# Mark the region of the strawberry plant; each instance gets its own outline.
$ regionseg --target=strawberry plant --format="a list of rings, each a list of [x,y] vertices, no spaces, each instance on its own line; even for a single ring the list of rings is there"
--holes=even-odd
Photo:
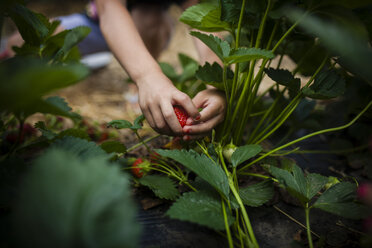
[[[270,162],[270,158],[300,152],[299,147],[284,150],[308,138],[349,128],[364,115],[370,114],[371,95],[367,94],[351,111],[349,117],[335,127],[329,126],[324,127],[312,117],[320,100],[326,103],[330,99],[340,100],[353,81],[358,80],[370,93],[372,76],[368,67],[371,63],[370,34],[367,26],[370,21],[364,11],[371,2],[367,1],[295,1],[216,0],[203,2],[187,9],[179,19],[195,30],[190,33],[202,41],[220,58],[223,67],[217,63],[201,65],[195,72],[196,78],[225,92],[227,107],[225,121],[213,132],[211,140],[197,142],[195,148],[190,150],[155,150],[158,154],[181,164],[197,176],[192,185],[194,192],[185,193],[176,200],[167,213],[170,217],[197,223],[219,231],[224,230],[230,247],[259,247],[246,206],[258,207],[271,199],[273,195],[273,185],[280,185],[300,201],[305,210],[308,245],[313,248],[309,218],[310,209],[317,208],[346,217],[358,219],[366,216],[366,209],[353,195],[356,185],[339,178],[333,186],[332,179],[313,173],[305,174],[296,164],[286,168],[277,167]],[[241,177],[263,178],[264,181],[245,187],[241,187]],[[287,56],[297,63],[293,69],[285,68],[283,61]],[[274,82],[264,91],[259,90],[265,76]],[[290,140],[300,127],[313,131]],[[176,82],[178,77],[167,67],[163,65],[163,71]],[[268,171],[273,177],[251,171],[253,167]],[[228,34],[224,40],[208,32],[221,32]],[[275,143],[270,147],[262,145],[269,140]]]

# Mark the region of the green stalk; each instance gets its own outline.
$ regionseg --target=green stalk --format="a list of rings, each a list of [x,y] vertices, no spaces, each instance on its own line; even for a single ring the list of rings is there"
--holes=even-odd
[[[269,50],[270,47],[274,37],[276,33],[277,29],[279,25],[279,21],[278,20],[276,21],[271,34],[268,42],[266,48],[266,50]]]
[[[250,221],[244,205],[231,179],[229,181],[229,185],[232,192],[238,203],[240,207],[240,210],[242,213],[244,221],[248,230],[248,233],[250,237],[250,241],[254,244],[254,247],[259,247],[259,246],[255,237]]]
[[[261,174],[253,173],[246,172],[242,172],[240,173],[239,174],[239,175],[243,175],[256,177],[264,179],[269,179],[273,181],[278,182],[278,180],[272,177],[266,176]]]
[[[226,231],[226,233],[229,245],[230,248],[234,248],[233,241],[231,234],[230,229],[228,222],[228,220],[225,206],[224,201],[225,200],[221,199],[222,210],[223,212],[224,220]]]
[[[149,153],[150,155],[151,151],[151,150],[147,144],[147,143],[144,142],[142,138],[139,134],[137,130],[134,131],[134,132],[137,137],[139,140],[145,147]]]
[[[246,0],[243,0],[242,3],[241,11],[240,13],[238,25],[236,38],[235,47],[236,48],[238,48],[240,44],[240,37],[242,24],[244,13],[246,2]]]
[[[330,132],[332,132],[340,130],[347,128],[356,122],[369,108],[372,104],[371,100],[368,105],[351,121],[345,125],[333,128],[326,129],[314,132],[310,134],[304,136],[274,149],[262,156],[251,162],[239,169],[238,168],[238,173],[261,160],[270,155],[276,152],[294,144],[314,136],[325,133]]]
[[[275,210],[276,208],[276,210],[284,215],[297,224],[303,228],[306,229],[306,226],[304,225],[293,217],[278,207],[274,205],[273,206]],[[311,232],[312,234],[318,238],[320,238],[320,236],[316,233],[312,231]]]
[[[249,118],[250,117],[254,117],[262,115],[266,113],[268,111],[266,110],[262,110],[264,111],[260,111],[255,113],[250,114]]]
[[[297,154],[337,154],[352,153],[358,151],[367,149],[369,146],[370,145],[366,144],[358,147],[348,149],[332,150],[328,151],[318,150],[293,150],[287,152],[289,152]],[[283,151],[283,153],[285,152],[287,151]],[[282,154],[281,152],[280,154]]]
[[[301,90],[296,96],[287,106],[279,115],[276,119],[272,122],[254,139],[252,143],[260,143],[265,139],[268,137],[278,129],[290,115],[295,109],[299,103],[302,95],[302,94]],[[304,87],[308,87],[318,74],[325,64],[328,59],[328,55],[327,55],[322,62],[310,79],[308,81]],[[278,122],[280,122],[274,127],[276,128],[271,128]],[[271,131],[265,135],[264,134],[269,130]],[[285,116],[282,118],[283,114]]]
[[[267,117],[272,111],[275,107],[277,103],[280,98],[280,96],[278,96],[271,105],[264,115],[260,120],[256,127],[253,131],[247,143],[249,143],[250,145],[250,143],[252,139],[251,140],[252,136],[254,138],[255,135],[261,127],[262,124]]]
[[[272,89],[274,88],[276,84],[271,85],[269,88],[268,88],[261,94],[257,97],[255,97],[254,102],[254,104],[258,103],[262,98],[264,96]]]
[[[296,103],[295,101],[293,108],[292,106],[288,113],[286,113],[282,119],[279,122],[276,126],[267,133],[262,138],[257,141],[252,142],[255,144],[259,144],[260,143],[274,133],[278,128],[282,126],[282,125],[289,117],[297,107],[300,102],[300,99],[298,99]]]
[[[239,144],[241,140],[244,129],[246,123],[251,110],[253,106],[250,105],[253,105],[248,103],[252,102],[252,100],[250,100],[254,98],[255,94],[249,94],[247,98],[246,96],[248,88],[249,89],[251,93],[252,89],[253,85],[254,85],[252,80],[254,72],[254,68],[257,60],[253,60],[249,72],[248,80],[246,82],[246,85],[244,85],[243,91],[239,100],[236,110],[234,114],[236,116],[237,113],[243,113],[243,114],[242,118],[239,118],[237,132],[235,132],[234,139],[237,144]],[[268,0],[268,4],[261,22],[260,25],[256,40],[255,47],[255,48],[259,48],[260,47],[263,34],[268,14],[271,8],[271,0]],[[240,110],[241,106],[245,101],[245,106],[248,106],[248,111],[246,111]],[[272,34],[270,38],[272,38],[273,34],[273,31]],[[234,116],[233,115],[233,120],[235,120]],[[248,86],[247,84],[248,82],[249,84]]]
[[[230,188],[240,207],[240,211],[242,212],[242,217],[243,215],[244,222],[248,230],[248,235],[249,233],[250,240],[254,245],[254,247],[259,247],[259,246],[255,237],[250,221],[244,205],[236,188],[235,187],[233,180],[231,175],[227,169],[222,152],[222,149],[218,149],[218,154],[221,161],[222,166],[228,178]]]
[[[244,115],[249,115],[251,110],[250,106],[248,106],[248,110],[244,111],[244,103],[247,102],[250,97],[252,97],[252,94],[248,94],[251,88],[253,75],[254,73],[255,61],[253,61],[250,67],[248,76],[247,77],[244,84],[243,90],[239,98],[237,105],[233,114],[232,120],[236,120],[238,127],[234,133],[233,138],[234,136],[234,140],[238,145],[240,142],[241,138],[242,129],[244,129],[245,124],[243,120],[244,119]],[[239,115],[243,114],[243,116]]]
[[[238,235],[238,238],[240,243],[240,247],[244,248],[244,243],[242,233],[243,233],[240,226],[239,217],[240,219],[239,214],[239,213],[240,212],[236,211],[236,220],[235,224]]]
[[[150,142],[155,139],[159,137],[160,136],[162,135],[158,134],[152,137],[150,137],[131,147],[127,149],[127,152],[130,152],[147,143]]]
[[[268,0],[268,4],[263,17],[262,21],[261,21],[257,37],[256,41],[255,48],[259,48],[261,44],[262,37],[264,30],[268,14],[271,8],[271,0]]]
[[[235,99],[236,92],[238,87],[237,86],[238,82],[239,64],[236,64],[234,76],[231,90],[230,101],[229,98],[229,93],[226,88],[227,82],[226,73],[227,75],[227,67],[225,64],[224,69],[224,77],[223,79],[226,90],[226,96],[228,105],[227,107],[227,111],[226,120],[230,120],[231,114],[231,109],[233,106],[233,99]],[[244,13],[246,2],[246,0],[243,0],[237,29],[235,41],[235,49],[239,48],[240,43],[240,39],[242,24]],[[222,134],[227,133],[226,129],[230,130],[231,123],[229,121],[225,121]]]
[[[306,219],[306,224],[307,234],[309,245],[310,248],[313,248],[313,243],[311,235],[310,223],[309,218],[309,214],[310,210],[308,206],[308,203],[306,203],[305,211]]]
[[[300,147],[296,147],[295,149],[287,151],[284,152],[284,151],[280,153],[274,154],[269,155],[271,156],[280,156],[280,157],[288,155],[294,153],[300,149]]]

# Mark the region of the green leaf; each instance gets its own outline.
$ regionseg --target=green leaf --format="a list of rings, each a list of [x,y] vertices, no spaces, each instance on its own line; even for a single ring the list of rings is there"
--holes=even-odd
[[[209,194],[203,191],[184,193],[169,209],[166,214],[172,218],[195,223],[205,226],[215,230],[225,230],[224,218],[222,211],[221,201],[218,197],[217,199],[214,194]],[[234,218],[232,216],[230,212],[227,213],[228,220],[229,226],[234,222]]]
[[[221,10],[218,4],[214,3],[200,3],[189,8],[184,11],[180,17],[180,21],[183,22],[191,27],[202,31],[213,32],[228,30],[227,31],[231,29],[229,24],[220,20]]]
[[[259,145],[250,144],[250,145],[241,146],[237,148],[234,152],[231,157],[232,166],[235,167],[236,167],[240,164],[255,156],[260,152],[262,151],[262,147]]]
[[[365,206],[355,202],[356,196],[356,185],[348,182],[342,182],[333,186],[323,193],[313,205],[312,207],[318,208],[328,212],[348,218],[355,219],[360,219],[368,216],[368,208]]]
[[[342,65],[352,72],[357,74],[372,82],[372,70],[370,70],[370,66],[372,63],[372,51],[367,42],[357,37],[345,29],[341,26],[333,24],[334,23],[324,21],[319,18],[309,15],[303,16],[304,14],[302,11],[294,9],[287,9],[286,13],[294,22],[302,17],[300,24],[303,28],[314,35],[319,37],[322,43],[328,50],[341,56]]]
[[[79,119],[82,117],[78,114],[73,112],[71,112],[71,107],[67,104],[63,98],[57,96],[53,96],[41,101],[36,101],[29,105],[30,109],[30,111],[34,112],[47,113],[62,116],[69,117],[75,119]]]
[[[237,24],[239,21],[240,14],[242,6],[242,0],[223,0],[225,1],[220,1],[221,3],[221,20],[223,20],[230,23]]]
[[[195,64],[198,65],[198,62],[192,58],[186,55],[187,54],[179,53],[178,56],[178,58],[180,62],[183,69],[186,69],[184,68],[191,64]]]
[[[170,158],[180,163],[195,173],[214,187],[218,191],[228,197],[229,193],[229,186],[227,176],[219,165],[215,163],[203,154],[199,154],[192,150],[188,151],[184,150],[162,150],[158,149],[155,151],[161,155],[161,156]]]
[[[89,34],[91,30],[89,27],[83,26],[79,26],[67,31],[67,33],[65,37],[63,45],[56,54],[54,59],[57,61],[63,61],[63,57],[67,55],[70,50],[80,42]]]
[[[259,183],[251,185],[247,187],[239,189],[239,194],[244,204],[253,207],[257,207],[262,205],[268,201],[271,200],[274,195],[274,190],[273,185],[271,181],[264,181]]]
[[[160,62],[159,64],[162,71],[170,80],[174,82],[174,81],[178,81],[178,75],[173,67],[169,64],[164,62]]]
[[[49,65],[44,62],[37,59],[25,58],[12,58],[0,64],[0,78],[3,78],[0,82],[0,109],[17,112],[27,111],[28,112],[34,112],[39,110],[37,109],[32,110],[31,107],[33,104],[38,108],[42,108],[41,97],[55,90],[69,86],[74,84],[86,77],[89,73],[88,69],[84,66],[76,64],[68,65]],[[53,107],[54,110],[58,109],[65,113],[66,105],[65,107],[61,100],[55,100],[58,98],[51,98],[47,104],[49,105],[49,110]]]
[[[100,145],[100,146],[105,152],[110,153],[125,153],[126,151],[126,147],[125,145],[118,141],[105,141],[105,142]]]
[[[67,129],[59,133],[56,137],[57,139],[61,139],[68,136],[77,138],[82,139],[89,141],[91,140],[88,134],[85,130],[81,129],[73,128],[69,128],[71,129]]]
[[[36,128],[41,132],[43,137],[44,137],[48,140],[53,140],[57,135],[57,134],[47,128],[44,122],[40,121],[38,122],[33,126]]]
[[[176,200],[179,195],[179,192],[174,181],[169,178],[165,176],[155,175],[147,175],[139,179],[140,184],[141,184],[148,187],[153,191],[156,196],[163,199],[172,200]]]
[[[230,23],[237,24],[239,20],[240,14],[242,7],[242,0],[222,0],[224,1],[220,1],[221,5],[221,20],[223,20]],[[247,24],[247,15],[252,14],[250,13],[258,15],[265,10],[266,6],[266,2],[265,1],[257,0],[250,0],[250,1],[246,3],[244,16],[243,20],[243,24]]]
[[[306,176],[306,196],[309,200],[313,198],[328,182],[328,178],[319,174],[313,173],[311,173]]]
[[[20,4],[14,4],[11,8],[8,13],[10,17],[16,25],[22,37],[25,42],[31,45],[36,46],[40,45],[45,37],[47,36],[49,32],[48,28],[45,24],[43,18],[46,19],[46,18],[39,14],[36,14],[24,6]]]
[[[295,78],[292,74],[292,73],[287,70],[270,68],[269,69],[265,69],[266,74],[274,81],[279,84],[285,86],[289,88],[290,94],[291,96],[295,96],[298,92],[300,89],[301,84],[301,80],[299,78]]]
[[[195,78],[195,73],[199,65],[199,63],[190,57],[184,54],[181,53],[178,55],[179,59],[179,60],[183,69],[182,74],[179,76],[178,81],[178,82],[183,83],[189,80],[191,80]]]
[[[257,48],[246,48],[242,47],[232,51],[231,52],[227,57],[226,55],[224,61],[229,64],[246,62],[249,61],[259,59],[270,59],[274,58],[274,54],[270,51]]]
[[[141,115],[139,116],[135,119],[132,127],[130,128],[133,130],[137,130],[142,129],[143,123],[143,122],[145,119],[144,115]]]
[[[311,200],[306,197],[307,187],[307,183],[302,171],[298,166],[294,164],[291,172],[278,168],[274,166],[269,166],[269,170],[272,175],[276,178],[277,178],[279,182],[285,186],[289,193],[299,200],[304,204]]]
[[[107,158],[109,157],[107,153],[93,142],[90,142],[84,139],[82,139],[74,137],[67,136],[60,139],[58,139],[50,146],[54,148],[62,149],[69,152],[82,159],[85,159],[93,157],[102,157]]]
[[[129,188],[129,179],[122,174],[117,166],[110,164],[104,159],[95,157],[85,160],[80,160],[73,154],[60,150],[51,149],[33,163],[21,186],[20,196],[14,211],[15,239],[18,247],[57,247],[77,247],[137,247],[139,239],[140,226],[136,220],[136,213],[135,206],[131,198],[131,192]]]
[[[199,66],[199,67],[195,74],[196,78],[204,82],[217,84],[223,82],[223,69],[218,63],[214,62],[212,65],[207,62],[204,66]],[[233,79],[234,75],[233,71],[229,68],[227,70],[227,79]]]
[[[208,35],[198,32],[193,31],[189,33],[198,38],[210,48],[222,61],[224,61],[224,57],[227,57],[230,53],[230,45],[226,41],[222,41],[221,39],[216,36],[212,35]]]
[[[132,123],[126,120],[115,120],[110,122],[106,125],[109,127],[112,127],[118,129],[123,129],[130,128],[132,127]]]
[[[319,73],[316,77],[314,83],[309,87],[303,88],[302,91],[305,96],[316,99],[327,99],[334,98],[343,94],[345,90],[345,79],[339,74],[333,70],[324,71]]]

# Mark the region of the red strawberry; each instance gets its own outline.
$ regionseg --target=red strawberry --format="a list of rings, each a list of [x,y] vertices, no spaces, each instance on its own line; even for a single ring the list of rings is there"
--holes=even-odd
[[[137,158],[132,164],[131,170],[134,177],[140,178],[150,170],[150,163],[148,160],[144,160],[141,158]]]
[[[189,116],[188,115],[186,111],[180,106],[174,106],[174,110],[179,122],[182,128],[183,127],[186,125],[186,122]]]
[[[140,178],[143,176],[143,173],[140,166],[139,165],[144,162],[143,161],[142,158],[138,158],[133,162],[132,166],[131,171],[132,169],[132,173],[135,177]]]

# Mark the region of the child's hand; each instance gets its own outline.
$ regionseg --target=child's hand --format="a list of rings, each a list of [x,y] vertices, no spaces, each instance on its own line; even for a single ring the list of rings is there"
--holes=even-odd
[[[182,128],[175,114],[173,107],[175,105],[179,105],[183,107],[191,118],[196,119],[200,116],[198,110],[194,105],[190,98],[185,94],[177,89],[167,77],[160,72],[145,74],[147,75],[136,81],[139,88],[139,104],[144,115],[152,128],[158,132],[163,134],[180,136],[182,133]]]
[[[184,140],[196,139],[201,138],[208,135],[213,128],[218,124],[223,121],[225,115],[226,101],[224,93],[216,89],[207,89],[200,92],[193,98],[193,102],[197,108],[204,108],[200,113],[201,117],[197,122],[191,118],[188,119],[186,126],[183,127],[183,133],[185,134],[183,137]]]

